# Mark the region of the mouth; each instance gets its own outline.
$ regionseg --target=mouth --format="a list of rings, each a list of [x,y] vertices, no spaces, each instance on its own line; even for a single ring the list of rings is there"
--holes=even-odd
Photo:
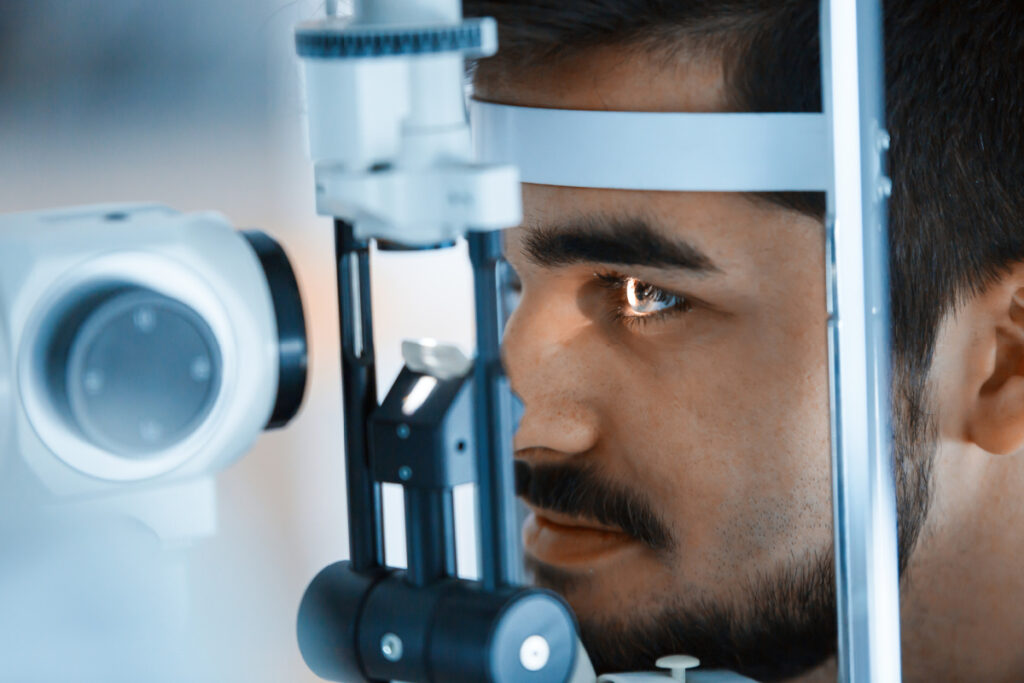
[[[531,512],[524,523],[523,532],[524,549],[535,559],[545,564],[566,568],[590,566],[637,545],[638,541],[620,529],[605,526],[593,521],[561,514],[527,505]]]

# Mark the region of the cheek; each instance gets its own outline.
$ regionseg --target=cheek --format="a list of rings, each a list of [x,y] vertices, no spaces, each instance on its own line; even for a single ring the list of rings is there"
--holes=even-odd
[[[752,559],[775,562],[790,558],[794,549],[827,543],[831,523],[828,396],[824,324],[799,330],[734,320],[703,336],[694,334],[688,340],[620,353],[608,348],[600,363],[607,388],[601,410],[602,435],[611,452],[625,457],[612,457],[605,465],[624,481],[641,482],[651,500],[672,525],[692,573],[729,563],[745,563]],[[700,559],[685,550],[700,547]]]

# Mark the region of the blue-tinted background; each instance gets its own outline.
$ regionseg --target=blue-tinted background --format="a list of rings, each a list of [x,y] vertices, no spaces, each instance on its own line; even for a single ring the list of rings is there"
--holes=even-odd
[[[337,353],[337,321],[330,221],[314,214],[312,169],[307,160],[300,71],[293,53],[293,25],[322,13],[322,2],[271,0],[3,0],[0,9],[0,213],[111,201],[157,201],[182,210],[218,210],[240,228],[258,227],[272,234],[285,246],[299,275],[311,340],[311,376],[303,411],[287,429],[263,436],[253,451],[218,477],[219,533],[184,550],[191,591],[187,597],[166,594],[157,574],[178,570],[158,555],[141,564],[121,563],[118,557],[90,557],[87,539],[68,550],[98,576],[138,597],[139,623],[161,623],[167,610],[183,609],[190,638],[158,647],[142,638],[122,644],[103,639],[102,624],[113,606],[98,604],[68,620],[39,649],[39,680],[51,680],[72,657],[93,657],[98,672],[116,655],[145,670],[146,662],[177,661],[190,680],[293,682],[316,680],[302,665],[294,639],[295,610],[307,581],[322,567],[347,553]],[[453,340],[471,349],[470,282],[462,251],[425,256],[385,255],[377,260],[374,280],[380,383],[387,385],[400,366],[398,341],[407,337],[430,336]],[[469,573],[475,561],[469,537],[472,514],[460,496],[461,566]],[[401,533],[390,533],[388,557],[395,565],[404,562]],[[47,576],[32,569],[25,595],[45,594]],[[401,500],[388,491],[386,517],[400,528]],[[35,611],[41,617],[63,614],[59,597]],[[0,680],[25,680],[0,664]],[[113,680],[81,673],[74,680]],[[38,656],[22,648],[22,659]],[[91,591],[87,582],[73,590]]]

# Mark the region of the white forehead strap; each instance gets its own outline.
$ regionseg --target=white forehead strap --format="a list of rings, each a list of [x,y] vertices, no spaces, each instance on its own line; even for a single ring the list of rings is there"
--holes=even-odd
[[[567,110],[510,106],[473,100],[469,108],[474,140],[480,162],[518,165],[522,182],[578,187],[681,191],[825,191],[829,185],[827,130],[823,113],[677,113]]]

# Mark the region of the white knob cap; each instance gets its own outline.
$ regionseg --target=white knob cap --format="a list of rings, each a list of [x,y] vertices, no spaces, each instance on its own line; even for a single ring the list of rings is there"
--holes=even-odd
[[[670,655],[659,658],[655,664],[660,668],[670,669],[673,681],[686,681],[686,670],[692,668],[699,666],[700,662],[696,657],[685,655]]]

